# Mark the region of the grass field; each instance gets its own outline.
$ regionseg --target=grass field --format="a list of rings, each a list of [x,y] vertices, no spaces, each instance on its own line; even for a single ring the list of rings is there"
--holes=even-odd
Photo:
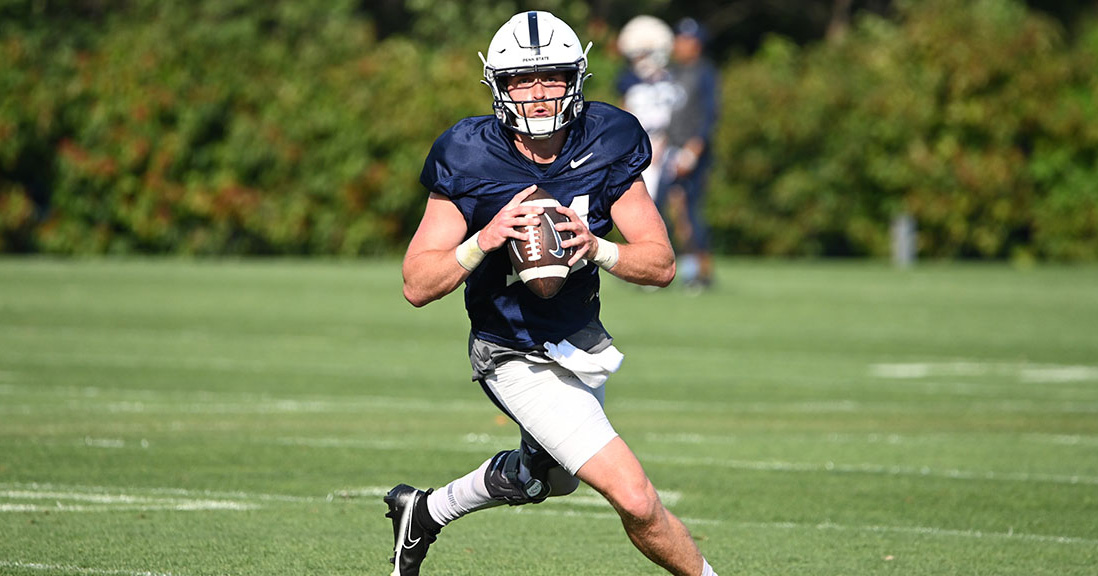
[[[604,318],[627,360],[609,386],[607,410],[674,512],[685,520],[720,575],[1098,575],[1098,267],[1017,269],[993,265],[933,265],[905,271],[864,263],[780,263],[722,260],[716,290],[695,298],[673,289],[649,294],[612,280],[604,285]],[[0,575],[388,575],[391,531],[380,496],[397,481],[437,487],[516,443],[516,433],[468,379],[466,323],[459,293],[416,311],[401,296],[398,262],[297,262],[67,261],[0,259]],[[660,575],[631,547],[607,504],[583,489],[561,501],[477,513],[446,528],[427,560],[425,575]]]

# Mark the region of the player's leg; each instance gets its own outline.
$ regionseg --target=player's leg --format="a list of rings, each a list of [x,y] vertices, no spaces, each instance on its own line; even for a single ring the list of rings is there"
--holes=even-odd
[[[468,474],[451,482],[437,491],[424,491],[402,484],[390,491],[385,500],[389,510],[386,516],[392,519],[394,532],[393,576],[417,576],[429,548],[445,525],[465,515],[504,504],[517,505],[540,502],[551,496],[563,496],[575,490],[580,482],[560,466],[544,451],[535,452],[524,442],[522,448],[499,453]]]
[[[620,513],[629,536],[641,551],[676,574],[696,576],[704,572],[681,572],[679,566],[691,566],[691,557],[666,547],[683,548],[685,542],[697,556],[697,551],[683,525],[664,509],[636,459],[616,434],[602,410],[604,388],[590,389],[557,364],[542,364],[516,360],[501,365],[485,383],[502,408],[524,427],[524,437],[523,450],[529,452],[516,459],[510,451],[501,452],[471,473],[416,501],[416,513],[409,516],[413,530],[427,531],[432,525],[439,526],[468,513],[507,502],[517,504],[535,501],[525,490],[530,485],[519,464],[526,462],[526,473],[540,474],[546,462],[551,463],[543,477],[548,484],[550,496],[572,492],[579,483],[571,471],[584,471],[583,479],[605,495]],[[412,549],[404,556],[411,561],[402,571],[399,560],[394,575],[415,575],[426,551],[425,547]],[[401,558],[401,526],[394,517],[394,532],[397,537],[397,560]],[[545,446],[544,451],[531,449],[533,445]],[[418,532],[408,539],[416,540]],[[426,543],[434,540],[433,533]]]
[[[591,389],[566,370],[555,364],[533,364],[516,360],[499,367],[493,385],[507,410],[541,446],[545,447],[562,466],[603,494],[617,510],[631,540],[648,557],[674,574],[689,576],[713,576],[685,527],[663,505],[636,458],[610,425],[603,409],[605,387]]]
[[[564,469],[545,451],[524,436],[519,449],[499,452],[472,472],[451,482],[428,496],[427,504],[431,519],[441,527],[469,513],[505,504],[518,505],[543,502],[546,498],[568,495],[578,487],[579,481]]]
[[[394,530],[393,576],[416,576],[429,548],[445,525],[469,513],[505,504],[516,505],[541,502],[548,497],[568,495],[578,487],[579,481],[556,461],[533,437],[524,430],[519,450],[502,451],[486,461],[478,468],[435,491],[421,491],[405,485],[396,486],[385,498]],[[524,416],[541,422],[557,408],[550,401],[558,396],[555,386],[562,386],[561,382],[541,365],[533,366],[525,362],[518,362],[504,370],[503,380],[492,373],[484,387],[496,403],[510,415],[508,405],[522,407]],[[577,388],[563,393],[591,397],[591,392],[577,382]]]
[[[684,187],[686,195],[686,207],[690,224],[690,237],[689,246],[697,261],[697,271],[696,282],[698,287],[704,289],[711,285],[713,278],[712,258],[710,248],[709,227],[705,217],[705,193],[708,183],[708,175],[711,157],[704,153],[695,170],[686,180]]]
[[[479,468],[439,489],[428,498],[428,507],[433,519],[442,526],[467,514],[506,503],[513,505],[541,502],[547,498],[570,494],[578,487],[579,481],[556,461],[529,432],[522,428],[520,449],[501,452],[484,462]],[[522,360],[512,360],[493,370],[481,383],[483,390],[498,408],[518,423],[512,411],[517,410],[526,420],[543,421],[556,409],[551,401],[559,396],[554,388],[563,384],[546,369],[547,364],[538,364]]]
[[[579,478],[605,496],[618,513],[629,538],[644,555],[673,574],[684,576],[699,576],[710,570],[685,526],[663,504],[636,457],[621,438],[617,436],[582,467],[577,474]]]

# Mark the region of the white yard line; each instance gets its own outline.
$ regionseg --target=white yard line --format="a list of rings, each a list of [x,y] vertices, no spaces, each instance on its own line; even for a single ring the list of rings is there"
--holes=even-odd
[[[48,387],[4,385],[4,394],[60,398],[70,402],[47,402],[17,406],[6,412],[63,411],[122,413],[215,414],[343,413],[351,413],[369,411],[399,411],[420,412],[447,411],[495,413],[495,409],[488,401],[438,400],[384,396],[370,396],[282,398],[256,394],[242,394],[193,390],[168,391],[140,389],[114,389],[94,387]]]
[[[53,505],[0,503],[0,512],[37,512],[41,511],[100,512],[139,510],[246,510],[258,507],[247,503],[221,500],[185,500],[161,499],[125,492],[118,488],[96,487],[65,488],[46,484],[0,484],[0,499],[19,500],[55,500]],[[777,522],[765,523],[683,517],[683,521],[688,525],[728,526],[737,529],[764,530],[826,530],[869,533],[881,533],[948,538],[1008,540],[1049,544],[1098,546],[1098,540],[1069,536],[953,529],[919,526],[843,525],[830,522],[814,523]],[[511,513],[620,521],[603,498],[591,490],[584,487],[574,495],[550,502],[545,505],[513,508]],[[163,573],[114,569],[101,569],[39,563],[0,561],[0,567],[109,576],[171,576]],[[282,495],[229,492],[222,493],[166,488],[139,490],[144,493],[173,494],[220,494],[241,499],[263,501],[317,501],[321,498],[305,498]],[[325,499],[362,497],[379,498],[388,492],[388,487],[374,486],[334,491]],[[682,499],[681,492],[661,492],[661,498],[672,507]],[[59,500],[79,501],[85,504],[61,504]],[[605,508],[607,511],[577,510],[576,508]]]
[[[125,448],[126,444],[125,439],[111,438],[96,438],[89,436],[85,436],[84,441],[85,446],[97,448],[118,449]],[[147,440],[141,441],[146,448],[148,444]]]
[[[87,486],[76,487],[45,484],[0,484],[0,500],[49,500],[52,504],[13,504],[0,502],[0,511],[12,512],[31,511],[47,511],[106,512],[124,510],[248,510],[260,508],[255,502],[274,501],[305,502],[310,503],[355,498],[381,498],[387,494],[392,486],[370,486],[334,490],[323,498],[251,493],[194,491],[168,488],[152,489],[129,489]],[[596,507],[607,506],[605,499],[592,489],[582,488],[561,501],[571,506]],[[659,492],[662,500],[669,505],[677,504],[683,497],[682,492],[666,490]],[[147,494],[168,494],[181,497],[169,498]],[[79,502],[82,504],[70,504],[66,502]]]
[[[1098,381],[1098,367],[1093,366],[968,361],[944,362],[877,363],[869,366],[870,376],[887,379],[909,380],[941,377],[960,378],[991,376],[1012,378],[1021,383],[1040,383],[1049,384]]]
[[[172,576],[172,573],[147,571],[118,569],[107,569],[83,567],[70,565],[12,561],[0,560],[0,568],[8,568],[49,572],[60,572],[72,574],[81,574],[95,576]]]
[[[1027,441],[1039,443],[1045,443],[1063,446],[1080,446],[1089,448],[1098,446],[1098,436],[1070,435],[1038,434],[1029,434],[1024,436]]]
[[[747,445],[760,442],[780,442],[784,444],[829,444],[852,445],[866,444],[871,445],[932,445],[973,442],[998,442],[1010,447],[1021,441],[1032,443],[1087,447],[1098,446],[1098,436],[1088,435],[1042,434],[1038,433],[1024,434],[1009,432],[979,433],[901,433],[883,432],[808,434],[781,434],[769,435],[765,433],[754,434],[706,435],[691,433],[668,434],[658,433],[647,433],[643,435],[644,441],[655,444],[709,446]]]
[[[0,490],[0,512],[29,512],[43,511],[76,512],[152,511],[163,510],[188,511],[208,511],[217,510],[240,511],[259,509],[259,504],[229,500],[153,497],[126,493],[112,494],[101,491],[92,491],[27,489],[16,489]],[[49,504],[12,504],[1,502],[4,500],[42,500],[53,501]]]
[[[603,507],[609,509],[609,505],[604,497],[591,488],[581,487],[576,492],[564,497],[550,499],[546,502],[555,505],[585,507]],[[351,488],[338,491],[333,494],[345,497],[357,497],[380,498],[385,496],[391,488],[388,487],[364,487],[360,488]],[[670,490],[657,490],[662,502],[669,506],[674,506],[682,500],[683,496],[681,492]]]
[[[382,451],[405,450],[410,448],[416,444],[401,440],[387,440],[332,438],[308,438],[290,437],[273,440],[276,444],[314,448],[347,448]],[[481,452],[487,450],[482,446],[474,446],[459,444],[450,445],[446,452]],[[516,444],[513,440],[510,444]]]
[[[227,373],[262,374],[301,374],[337,377],[359,377],[367,373],[374,373],[386,367],[364,363],[313,362],[265,359],[253,360],[205,355],[201,356],[174,355],[170,356],[150,354],[146,355],[87,352],[20,352],[9,354],[0,349],[0,360],[10,358],[22,364],[57,366],[89,366],[135,370],[153,368],[171,370],[186,370]],[[398,377],[407,371],[404,367],[394,366],[387,371]]]
[[[1098,476],[1085,475],[956,469],[873,464],[874,463],[849,464],[830,462],[821,463],[776,461],[758,461],[701,457],[680,457],[666,456],[644,452],[640,455],[641,462],[696,467],[711,467],[770,472],[807,472],[852,473],[877,475],[940,478],[959,480],[979,480],[1080,485],[1098,485]],[[379,441],[325,438],[314,439],[300,438],[281,438],[276,443],[322,448],[338,447],[385,451],[397,451],[423,446],[419,443],[396,440]],[[503,445],[515,444],[503,437],[470,435],[465,443],[455,442],[433,445],[429,451],[466,453],[484,451],[483,447],[474,444],[496,443]],[[698,438],[687,438],[683,443],[698,442]]]
[[[198,491],[177,489],[154,489],[84,486],[72,486],[30,483],[0,483],[0,513],[35,512],[63,512],[102,513],[126,511],[244,511],[261,509],[264,502],[295,502],[311,503],[330,501],[334,499],[330,494],[327,498],[229,492]]]
[[[484,453],[496,449],[514,448],[518,442],[518,437],[469,434],[454,441],[442,444],[432,443],[429,449],[425,447],[426,442],[412,441],[405,439],[368,439],[323,437],[317,438],[287,437],[271,440],[276,444],[314,448],[346,448],[383,451],[395,451],[412,449],[456,453]]]
[[[1098,539],[1081,538],[1077,537],[1020,533],[1012,531],[1006,532],[991,532],[975,530],[963,530],[916,526],[852,525],[843,525],[827,522],[814,524],[810,523],[778,522],[764,523],[680,517],[680,520],[688,526],[713,525],[752,530],[799,530],[803,531],[822,530],[873,533],[883,533],[950,538],[1007,540],[1054,544],[1085,545],[1091,546],[1098,545]],[[614,512],[593,512],[528,506],[511,509],[514,514],[581,518],[619,521],[619,517]]]
[[[1079,485],[1098,485],[1098,477],[1083,475],[1067,475],[1036,473],[1004,472],[949,469],[940,469],[924,467],[890,466],[874,464],[844,464],[831,462],[819,463],[773,461],[753,461],[712,458],[669,457],[657,455],[644,454],[639,457],[642,462],[649,462],[682,466],[712,467],[771,472],[809,472],[850,473],[895,476],[927,477],[966,480],[1008,481],[1030,483],[1045,483]]]
[[[230,502],[206,502],[197,501],[171,504],[119,505],[74,505],[58,503],[54,505],[0,504],[0,512],[59,512],[92,513],[135,512],[171,511],[246,511],[258,509],[260,506]]]
[[[851,531],[881,533],[891,533],[979,539],[1013,540],[1043,543],[1098,545],[1098,540],[1085,538],[1063,536],[1017,533],[1012,530],[1008,532],[989,532],[974,530],[962,530],[927,527],[885,526],[876,525],[858,526],[851,526],[841,525],[825,522],[814,527],[821,530]],[[799,527],[810,527],[808,524]]]
[[[495,414],[490,403],[479,400],[408,398],[385,396],[355,396],[273,397],[268,395],[197,390],[175,391],[86,387],[41,387],[0,384],[0,394],[12,396],[53,397],[80,401],[23,403],[7,402],[0,409],[0,413],[36,413],[81,412],[87,413],[212,414],[353,413],[375,411],[419,413],[439,411]],[[791,402],[707,402],[616,398],[611,402],[613,410],[619,412],[713,414],[814,414],[903,413],[942,412],[943,405],[913,406],[907,402],[868,402],[851,399]],[[971,413],[1098,413],[1098,402],[1090,398],[1075,400],[998,399],[989,396],[949,409]],[[940,364],[875,364],[870,366],[871,375],[888,379],[919,379],[942,372],[961,375],[999,374],[991,368],[976,363]],[[1098,382],[1098,367],[1049,367],[1064,374],[1089,374],[1093,371]],[[1035,366],[1020,365],[1004,370],[1019,377],[1039,369]],[[1068,377],[1057,377],[1066,382]]]
[[[728,402],[701,402],[621,399],[610,402],[611,409],[616,412],[638,412],[733,415],[738,414],[903,414],[907,415],[929,413],[939,414],[943,412],[992,414],[1007,413],[1076,414],[1098,413],[1098,401],[1051,401],[995,399],[988,397],[970,403],[947,406],[933,404],[913,406],[910,402],[867,402],[851,400],[841,400],[814,402],[752,402],[748,403]]]
[[[267,502],[314,503],[326,501],[327,497],[315,497],[226,491],[194,490],[174,488],[134,488],[56,484],[48,483],[0,483],[0,491],[25,491],[34,493],[53,492],[90,497],[101,496],[118,499],[157,496],[171,496],[190,499],[237,500]]]

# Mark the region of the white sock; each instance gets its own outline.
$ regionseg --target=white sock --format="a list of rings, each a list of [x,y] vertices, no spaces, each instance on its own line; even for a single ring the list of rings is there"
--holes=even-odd
[[[701,576],[718,576],[715,572],[708,562],[708,561],[703,558],[703,570]]]
[[[428,509],[433,520],[443,526],[454,520],[469,513],[498,504],[488,493],[484,479],[487,468],[492,460],[488,459],[479,468],[435,491],[428,496],[427,503]]]

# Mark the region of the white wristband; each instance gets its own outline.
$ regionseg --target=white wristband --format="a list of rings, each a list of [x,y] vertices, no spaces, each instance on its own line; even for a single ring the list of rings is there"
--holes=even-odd
[[[599,237],[595,237],[598,245],[595,256],[591,260],[602,269],[609,271],[617,264],[619,257],[619,248],[617,244]]]
[[[455,251],[456,258],[459,264],[465,269],[469,271],[473,270],[482,262],[486,255],[486,252],[480,248],[478,243],[479,231],[459,245]]]

